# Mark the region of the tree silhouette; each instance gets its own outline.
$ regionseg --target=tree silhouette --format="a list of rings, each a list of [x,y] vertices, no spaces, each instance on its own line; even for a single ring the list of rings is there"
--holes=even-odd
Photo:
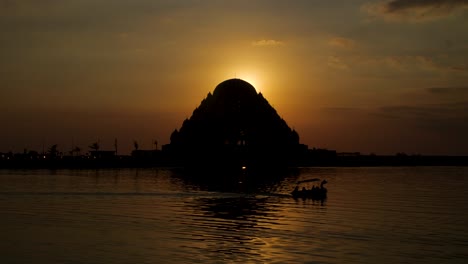
[[[115,154],[117,155],[118,151],[118,141],[116,137],[114,141]]]
[[[137,141],[135,140],[134,139],[133,146],[134,144],[134,149],[137,150],[139,149],[139,145]]]
[[[80,148],[77,146],[75,146],[75,148],[74,146],[70,152],[73,157],[75,153],[79,155],[81,154],[81,148]]]
[[[50,146],[48,150],[48,154],[50,158],[54,158],[57,157],[59,152],[58,151],[58,146],[59,145],[55,144],[51,146]]]
[[[95,142],[89,146],[90,149],[94,151],[98,151],[100,148],[100,146],[98,142]]]

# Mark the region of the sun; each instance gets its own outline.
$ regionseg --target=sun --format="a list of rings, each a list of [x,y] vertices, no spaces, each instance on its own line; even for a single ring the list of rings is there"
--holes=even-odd
[[[254,75],[246,75],[244,76],[239,76],[238,78],[243,80],[246,81],[252,85],[258,90],[259,88],[259,82],[256,76]]]
[[[249,66],[241,65],[237,65],[227,69],[225,68],[220,71],[221,75],[224,76],[224,79],[230,79],[235,78],[243,80],[251,84],[256,89],[257,93],[264,93],[265,91],[267,76],[267,73],[258,67]]]
[[[261,77],[257,74],[248,72],[244,73],[240,73],[235,77],[243,80],[253,85],[257,92],[262,92],[262,84]]]

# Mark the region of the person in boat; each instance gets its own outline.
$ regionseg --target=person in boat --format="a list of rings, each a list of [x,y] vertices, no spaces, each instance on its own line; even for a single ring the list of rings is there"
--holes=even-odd
[[[321,183],[320,187],[320,191],[322,195],[326,195],[327,191],[327,189],[323,186],[328,183],[326,180],[323,180]]]
[[[311,190],[313,194],[314,193],[317,191],[317,188],[314,184]]]
[[[304,195],[302,194],[304,193],[299,190],[299,186],[296,186],[294,190],[291,194],[296,197]]]
[[[328,183],[326,180],[323,180],[321,183],[320,188],[323,189],[327,189],[323,186]]]
[[[294,190],[294,191],[290,193],[295,197],[299,197],[317,199],[323,199],[326,197],[327,189],[323,186],[328,182],[325,180],[323,180],[320,185],[320,187],[313,185],[311,189],[307,189],[306,186],[302,187],[302,190],[299,190],[299,184],[303,182],[315,181],[319,181],[319,179],[311,179],[313,180],[299,181]]]
[[[296,186],[292,193],[293,196],[297,196],[300,192],[299,190],[299,186]]]

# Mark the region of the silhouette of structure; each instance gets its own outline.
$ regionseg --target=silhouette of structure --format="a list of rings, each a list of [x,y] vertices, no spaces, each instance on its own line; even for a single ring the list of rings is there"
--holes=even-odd
[[[331,150],[317,148],[309,149],[306,145],[300,144],[298,132],[290,128],[263,96],[249,83],[239,79],[230,79],[221,83],[201,101],[200,105],[194,110],[192,116],[184,121],[181,128],[172,133],[169,144],[163,146],[162,150],[158,150],[158,142],[154,141],[154,150],[141,150],[135,140],[132,155],[117,155],[117,140],[114,141],[115,150],[101,150],[99,140],[89,145],[89,151],[83,155],[81,148],[74,146],[71,151],[62,153],[56,144],[40,152],[24,149],[23,153],[0,153],[0,168],[111,168],[134,167],[154,167],[159,166],[201,169],[203,173],[210,171],[217,173],[219,169],[236,174],[240,171],[243,178],[247,172],[258,169],[255,175],[264,175],[270,180],[276,173],[281,174],[277,168],[315,166],[468,166],[468,156],[427,156],[398,153],[394,155],[364,155],[358,152],[341,153]],[[210,182],[214,178],[209,175]],[[257,176],[258,179],[266,177]]]
[[[180,130],[175,130],[170,137],[171,143],[164,146],[164,151],[181,162],[184,166],[194,168],[207,166],[221,168],[239,169],[243,167],[254,168],[280,166],[287,166],[300,154],[307,151],[307,146],[299,143],[299,136],[297,132],[291,129],[264,97],[261,93],[257,93],[254,87],[247,82],[240,79],[229,79],[219,84],[211,95],[210,93],[193,112],[192,116],[184,121]]]

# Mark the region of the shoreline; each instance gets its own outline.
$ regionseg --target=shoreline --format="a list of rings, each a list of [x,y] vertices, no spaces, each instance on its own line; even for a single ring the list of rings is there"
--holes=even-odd
[[[406,166],[410,167],[429,166],[468,166],[468,156],[402,156],[398,155],[392,156],[362,155],[358,156],[317,157],[307,157],[292,161],[287,167],[293,168],[308,167],[399,167]],[[116,157],[101,159],[92,159],[85,157],[64,158],[50,159],[20,159],[0,160],[0,169],[84,169],[117,168],[184,168],[183,163],[177,160],[160,158],[154,159],[140,159],[130,156],[114,156]],[[203,164],[202,168],[207,166],[207,164]]]

